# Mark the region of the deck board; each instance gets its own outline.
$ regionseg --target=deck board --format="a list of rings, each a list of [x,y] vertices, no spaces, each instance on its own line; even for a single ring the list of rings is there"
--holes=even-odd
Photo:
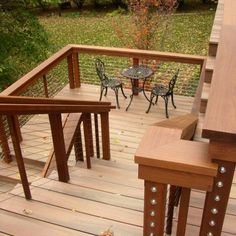
[[[0,196],[0,233],[14,235],[30,235],[34,232],[35,236],[48,235],[79,235],[83,236],[92,235],[97,235],[111,226],[115,236],[142,236],[143,188],[143,181],[138,179],[137,166],[134,162],[134,154],[147,127],[154,123],[165,120],[164,104],[161,98],[157,106],[153,106],[150,112],[146,115],[147,102],[143,96],[135,96],[129,111],[124,111],[130,99],[120,99],[121,109],[111,110],[110,115],[111,160],[107,161],[102,159],[92,158],[92,169],[88,170],[82,161],[76,164],[73,160],[73,151],[70,160],[70,184],[57,182],[57,174],[54,170],[47,180],[39,177],[40,167],[27,164],[27,173],[32,177],[32,189],[33,201],[26,201],[23,197],[21,186],[17,186],[10,194],[5,194],[3,190]],[[51,141],[47,115],[40,115],[31,119],[23,129],[24,140],[22,144],[24,156],[36,160],[45,161],[51,150],[52,141]],[[195,236],[199,230],[200,220],[200,213],[203,207],[204,195],[201,191],[192,191],[187,229],[186,235]],[[57,97],[72,99],[98,100],[99,92],[99,86],[82,85],[81,89],[70,90],[67,86]],[[236,220],[236,174],[231,192],[224,229],[223,236],[231,236],[236,234],[232,222]],[[170,118],[190,113],[194,98],[176,96],[175,101],[177,109],[173,108],[170,103]],[[1,165],[1,173],[19,178],[15,162],[9,166]],[[114,95],[111,90],[103,101],[110,101],[115,104]],[[33,214],[26,215],[23,209],[29,209]],[[3,189],[11,189],[3,184]],[[175,232],[176,222],[175,219],[173,232]],[[199,136],[202,125],[199,124]],[[125,89],[126,94],[130,92]]]

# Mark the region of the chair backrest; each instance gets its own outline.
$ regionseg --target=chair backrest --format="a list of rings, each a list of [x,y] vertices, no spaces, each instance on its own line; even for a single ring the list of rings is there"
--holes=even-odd
[[[108,79],[105,73],[105,66],[103,62],[99,59],[97,58],[95,62],[96,71],[98,76],[101,81],[107,80]]]
[[[180,69],[178,69],[174,76],[172,78],[169,82],[169,89],[167,93],[168,94],[174,93],[173,92],[173,90],[175,86],[177,78],[178,78],[179,70]]]

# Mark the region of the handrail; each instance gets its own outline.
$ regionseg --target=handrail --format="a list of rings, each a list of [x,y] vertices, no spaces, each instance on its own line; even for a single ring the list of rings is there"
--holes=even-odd
[[[5,96],[13,95],[17,95],[25,89],[26,87],[37,79],[45,74],[57,65],[65,58],[70,55],[71,55],[72,49],[69,45],[68,45],[61,49],[46,60],[18,80],[3,91],[2,90],[1,95],[7,95]]]
[[[36,80],[44,75],[57,65],[64,59],[67,57],[69,70],[69,79],[73,80],[73,76],[79,77],[78,69],[78,65],[75,60],[78,60],[78,53],[95,54],[122,57],[130,57],[142,59],[153,59],[165,61],[172,61],[176,62],[194,64],[203,65],[205,57],[203,56],[189,55],[177,53],[172,53],[155,51],[151,51],[135,49],[104,47],[97,46],[79,45],[69,44],[50,57],[31,71],[11,85],[0,94],[5,96],[14,95],[19,95],[30,84]],[[75,81],[71,81],[70,80],[70,84],[76,83],[75,87],[80,83]],[[73,67],[77,67],[76,69]],[[75,79],[79,78],[74,78]]]
[[[173,53],[156,51],[148,50],[132,49],[122,48],[104,47],[96,46],[80,45],[70,44],[69,46],[73,47],[73,52],[92,54],[96,54],[113,56],[126,57],[130,57],[144,59],[159,59],[163,61],[171,61],[185,63],[194,64],[198,64],[202,65],[205,58],[204,56],[198,56],[189,54]]]
[[[110,102],[94,101],[84,101],[67,99],[63,99],[47,98],[38,98],[32,97],[14,96],[1,96],[0,94],[0,105],[1,103],[5,103],[28,104],[51,104],[78,105],[87,105],[106,106],[110,106],[111,104]],[[115,108],[115,106],[112,106],[112,108]]]

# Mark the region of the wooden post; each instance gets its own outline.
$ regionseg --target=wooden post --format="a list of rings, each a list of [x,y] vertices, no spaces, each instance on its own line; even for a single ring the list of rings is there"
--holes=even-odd
[[[92,156],[93,150],[93,146],[91,146],[91,130],[92,132],[91,127],[91,114],[87,113],[83,114],[84,118],[83,117],[84,131],[85,147],[86,152],[86,156],[87,168],[91,169],[91,162],[90,157]]]
[[[110,160],[110,145],[109,128],[109,114],[108,112],[104,112],[100,114],[101,116],[101,125],[102,141],[103,158],[103,159],[108,160]]]
[[[235,163],[227,161],[219,160],[214,160],[219,166],[217,177],[215,179],[212,192],[207,192],[206,196],[205,203],[202,220],[200,231],[200,236],[210,235],[211,236],[220,236],[222,229],[225,215],[226,211],[232,183],[234,175]]]
[[[78,124],[78,125],[75,132],[74,145],[75,156],[76,162],[81,161],[83,161],[84,160],[83,155],[82,139],[81,134],[80,124]]]
[[[22,184],[24,190],[25,198],[27,199],[31,199],[31,194],[25,168],[22,154],[21,150],[19,137],[17,132],[18,126],[16,122],[15,116],[12,115],[7,117],[10,131],[12,139],[16,159]]]
[[[181,193],[180,204],[178,218],[177,232],[176,234],[177,236],[181,236],[185,235],[186,227],[187,223],[187,219],[189,206],[190,197],[191,189],[189,188],[182,188]]]
[[[99,139],[99,135],[98,120],[98,115],[96,114],[94,114],[94,118],[95,132],[96,149],[97,158],[100,158],[100,148]]]
[[[74,76],[73,67],[73,58],[71,53],[68,57],[67,55],[68,70],[68,73],[70,88],[73,89],[75,88]]]
[[[62,123],[61,118],[61,114],[59,113],[57,114],[49,114],[49,118],[51,129],[55,155],[58,173],[59,181],[66,182],[68,182],[69,178],[68,165],[67,167],[66,154],[65,145],[63,131]]]
[[[139,63],[139,59],[137,58],[133,58],[133,65],[138,65]],[[135,87],[139,87],[139,81],[138,80],[134,80],[134,85]],[[139,93],[140,92],[136,91],[132,94],[134,95],[138,95]]]
[[[74,80],[75,86],[76,88],[81,87],[80,74],[79,60],[78,53],[73,53],[73,64]]]
[[[163,236],[164,234],[165,211],[166,202],[167,186],[166,184],[161,184],[153,182],[147,181],[145,179],[144,206],[144,219],[143,232],[143,236],[151,236],[149,235]]]
[[[2,116],[0,116],[0,143],[4,157],[5,158],[3,158],[6,163],[10,163],[12,160],[12,158],[10,154],[10,151],[8,143],[7,137],[4,126],[2,118]]]
[[[46,75],[43,75],[43,79],[44,89],[45,97],[47,97],[48,99],[49,95],[48,91],[47,80]]]

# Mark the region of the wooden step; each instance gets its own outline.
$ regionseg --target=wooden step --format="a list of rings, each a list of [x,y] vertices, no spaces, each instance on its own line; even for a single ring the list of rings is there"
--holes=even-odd
[[[209,56],[213,56],[215,57],[217,53],[218,44],[220,39],[220,34],[223,17],[223,9],[224,11],[223,5],[223,1],[222,3],[218,3],[218,5],[216,11],[215,16],[211,33],[209,41],[209,47],[208,52]]]
[[[213,72],[214,71],[215,57],[211,56],[208,56],[207,59],[205,73],[205,77],[204,81],[207,83],[211,83]]]
[[[206,83],[204,83],[201,97],[200,113],[205,113],[206,111],[208,99],[210,91],[210,84]]]

